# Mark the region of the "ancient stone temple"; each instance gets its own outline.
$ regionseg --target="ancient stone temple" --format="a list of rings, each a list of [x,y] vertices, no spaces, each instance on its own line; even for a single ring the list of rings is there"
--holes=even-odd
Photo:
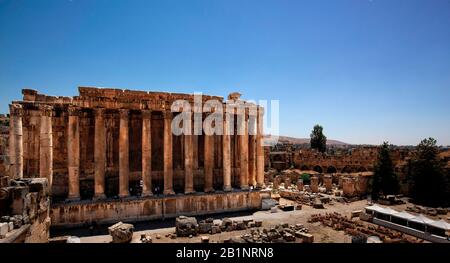
[[[151,200],[164,203],[165,198],[189,198],[190,202],[199,202],[195,198],[207,193],[228,197],[238,194],[249,195],[249,188],[258,189],[264,185],[264,150],[262,145],[263,107],[240,100],[239,95],[231,94],[227,101],[220,97],[203,95],[199,105],[194,103],[194,95],[157,92],[150,92],[88,87],[79,87],[79,97],[56,97],[40,94],[34,90],[24,89],[22,101],[14,101],[10,106],[9,170],[11,178],[36,177],[47,178],[51,188],[51,194],[54,206],[64,209],[78,205],[78,209],[88,209],[89,204],[119,200]],[[186,100],[194,110],[193,115],[199,114],[202,121],[215,112],[198,112],[205,102],[212,99],[218,100],[222,104],[242,103],[257,110],[235,111],[223,114],[224,127],[237,130],[239,120],[243,120],[245,132],[242,136],[236,132],[231,135],[208,135],[204,133],[188,135],[176,135],[172,133],[172,120],[183,110],[175,111],[170,108],[176,100]],[[217,210],[234,210],[249,203],[237,198],[246,204],[234,204],[232,199],[218,204]],[[153,207],[136,216],[151,216],[171,207],[152,203]],[[191,210],[184,200],[184,205],[173,207],[175,215],[180,209]],[[52,221],[61,221],[60,215],[53,215]],[[192,210],[211,210],[215,207],[198,208]],[[70,219],[75,222],[87,219],[80,216],[79,220]],[[78,200],[91,200],[91,202],[78,202]],[[138,204],[147,208],[150,204]]]

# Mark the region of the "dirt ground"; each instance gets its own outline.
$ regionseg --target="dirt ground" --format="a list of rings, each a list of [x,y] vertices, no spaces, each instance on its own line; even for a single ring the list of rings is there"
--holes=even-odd
[[[309,233],[314,234],[314,243],[351,243],[351,237],[347,235],[342,231],[336,231],[330,228],[322,226],[318,223],[308,223],[307,221],[312,214],[322,213],[337,212],[347,216],[354,210],[360,210],[367,206],[367,200],[362,200],[346,204],[340,203],[326,204],[324,209],[315,209],[309,206],[304,205],[301,210],[285,212],[280,210],[276,213],[272,213],[269,211],[256,211],[252,216],[229,217],[234,220],[252,219],[263,221],[263,229],[281,223],[296,224],[300,223],[309,229]],[[201,236],[189,238],[187,237],[179,237],[172,239],[165,235],[176,232],[174,226],[169,228],[165,228],[143,231],[134,232],[132,243],[139,243],[140,235],[146,233],[150,234],[154,243],[199,243]],[[206,234],[202,236],[209,236],[211,243],[220,242],[231,237],[240,236],[251,230],[243,230],[241,231],[224,232],[219,234],[211,235]],[[81,237],[81,243],[107,243],[112,241],[110,235],[100,235],[99,236]],[[293,202],[282,198],[279,204],[288,204]],[[160,239],[155,238],[159,235]]]

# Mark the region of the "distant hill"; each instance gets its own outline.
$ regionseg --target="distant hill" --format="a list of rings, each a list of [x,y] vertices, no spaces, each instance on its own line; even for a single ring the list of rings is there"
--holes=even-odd
[[[279,136],[279,141],[282,142],[286,142],[294,144],[308,144],[310,143],[310,139],[308,138],[298,138],[283,136]],[[327,145],[336,145],[340,146],[349,145],[348,143],[342,142],[340,141],[327,139]]]

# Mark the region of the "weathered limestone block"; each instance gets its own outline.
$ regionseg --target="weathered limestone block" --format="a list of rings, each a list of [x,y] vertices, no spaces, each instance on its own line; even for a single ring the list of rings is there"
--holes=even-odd
[[[199,226],[195,217],[192,217],[180,216],[176,218],[176,232],[177,236],[182,237],[187,237],[191,235],[196,236],[199,230]]]
[[[198,229],[198,231],[201,235],[202,234],[210,233],[212,229],[213,225],[213,223],[208,222],[204,221],[200,221]]]
[[[327,193],[332,191],[332,176],[330,175],[325,175],[323,180],[325,188]]]
[[[319,190],[319,178],[316,176],[314,176],[310,178],[310,186],[311,190],[313,193],[317,193]]]
[[[314,241],[314,236],[310,234],[301,232],[299,232],[297,236],[303,240],[303,243],[313,243]]]
[[[303,179],[298,179],[297,182],[297,190],[299,191],[303,191],[304,184],[303,183]]]
[[[112,226],[108,227],[109,234],[112,236],[112,242],[115,243],[127,243],[131,242],[133,234],[134,228],[135,227],[131,224],[126,224],[122,222],[120,222]]]
[[[354,178],[347,177],[345,178],[343,178],[343,195],[347,197],[353,197],[356,195],[355,182],[353,179]]]
[[[7,223],[0,223],[0,238],[3,238],[9,231],[9,224]]]

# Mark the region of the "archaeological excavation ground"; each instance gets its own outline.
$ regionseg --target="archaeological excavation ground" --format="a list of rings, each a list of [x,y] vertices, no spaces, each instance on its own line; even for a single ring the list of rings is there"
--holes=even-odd
[[[397,195],[384,195],[374,201],[370,198],[381,150],[379,146],[361,146],[355,145],[333,146],[324,153],[305,145],[280,140],[277,144],[267,145],[268,136],[263,135],[264,108],[240,99],[240,93],[232,93],[226,98],[202,95],[199,101],[194,95],[87,87],[79,87],[79,97],[57,97],[45,95],[30,89],[22,90],[23,100],[10,103],[10,113],[1,118],[1,189],[0,196],[1,228],[0,243],[32,242],[51,243],[253,243],[420,243],[426,242],[449,243],[449,209],[444,207],[433,208],[411,204],[409,176],[413,157],[418,150],[414,148],[396,148],[391,151],[393,169],[400,182]],[[176,134],[173,120],[184,116],[183,126],[187,124],[187,131],[195,131],[195,117],[203,123],[212,120],[215,128],[222,122],[224,133],[191,132]],[[441,149],[438,158],[446,164],[447,174],[449,169],[449,150]],[[183,107],[173,108],[174,103],[180,100],[186,101]],[[218,101],[215,107],[208,107],[210,99]],[[231,110],[222,111],[219,107],[227,105]]]

